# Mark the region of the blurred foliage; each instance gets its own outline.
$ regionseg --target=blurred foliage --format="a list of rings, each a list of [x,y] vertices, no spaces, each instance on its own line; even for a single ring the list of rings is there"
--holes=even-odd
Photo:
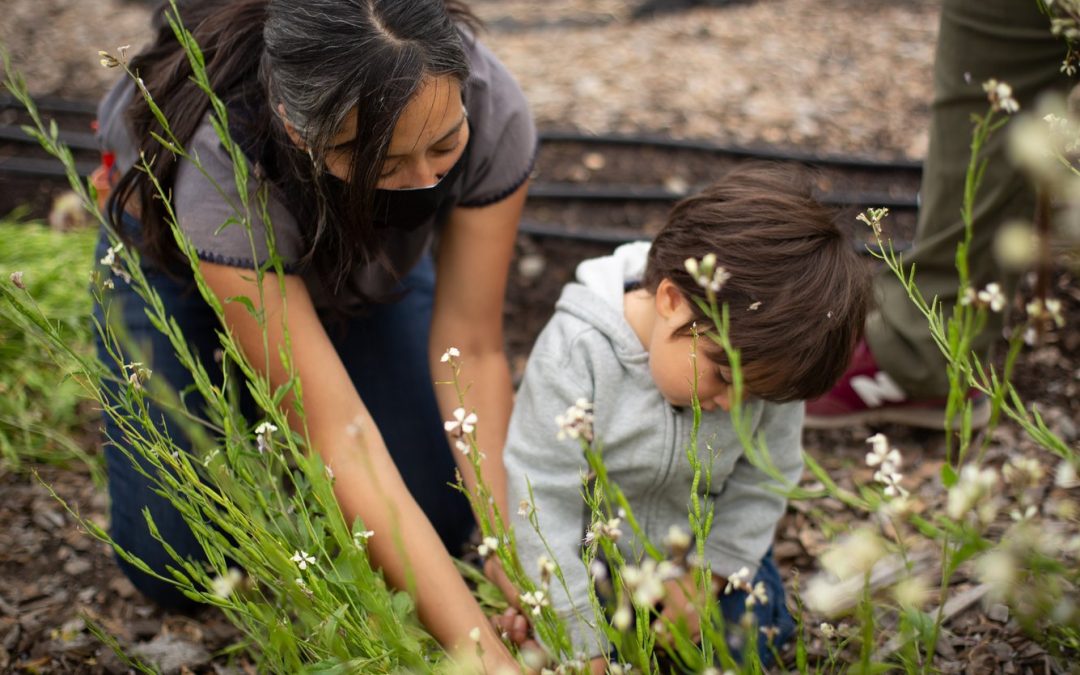
[[[25,330],[25,320],[5,302],[0,304],[0,471],[26,470],[31,463],[67,464],[76,461],[85,463],[98,481],[102,476],[100,458],[90,454],[83,438],[96,413],[84,402],[84,393],[80,384],[69,378],[59,379],[56,373],[63,372],[62,355],[43,351],[42,344]],[[5,280],[19,270],[28,293],[57,326],[71,346],[80,352],[90,354],[93,350],[92,300],[88,289],[97,230],[83,229],[66,232],[53,231],[38,222],[23,221],[17,214],[0,219],[0,278]]]

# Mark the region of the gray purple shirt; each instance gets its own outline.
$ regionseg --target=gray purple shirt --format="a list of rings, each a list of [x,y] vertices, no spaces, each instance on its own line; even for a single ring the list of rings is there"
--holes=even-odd
[[[471,71],[464,92],[471,134],[462,177],[455,184],[453,199],[457,207],[481,207],[503,200],[521,186],[531,173],[537,149],[536,131],[525,97],[516,82],[491,51],[469,35],[462,36]],[[241,225],[225,224],[235,217],[234,205],[240,203],[232,162],[207,118],[197,129],[186,150],[202,164],[202,172],[191,161],[180,160],[173,190],[173,203],[180,226],[203,260],[251,269],[268,259],[265,226],[255,195],[261,186],[257,178],[247,181],[251,207],[251,237]],[[301,274],[317,307],[325,307],[350,298],[333,298],[310,267],[300,263],[308,252],[303,228],[315,225],[297,222],[278,191],[271,186],[266,206],[277,252],[288,272]],[[99,133],[103,146],[116,154],[117,168],[123,173],[136,162],[138,147],[131,137],[124,113],[136,91],[132,82],[125,80],[115,85],[98,106]],[[413,231],[386,228],[384,250],[393,268],[402,276],[428,251],[439,226],[433,214],[431,221]],[[372,298],[390,295],[396,284],[395,275],[378,264],[358,265],[354,273],[361,289]]]

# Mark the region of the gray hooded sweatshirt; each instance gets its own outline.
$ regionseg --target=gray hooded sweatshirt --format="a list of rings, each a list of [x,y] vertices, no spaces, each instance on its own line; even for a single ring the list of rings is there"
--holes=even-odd
[[[567,621],[576,652],[592,656],[606,652],[607,644],[593,628],[594,618],[587,599],[590,576],[580,558],[582,542],[590,523],[581,491],[587,465],[577,440],[557,440],[556,418],[582,397],[595,405],[594,432],[611,479],[623,490],[645,535],[658,546],[672,525],[688,530],[688,511],[694,473],[688,458],[693,412],[667,404],[651,378],[648,353],[623,315],[625,284],[642,279],[649,243],[640,242],[619,247],[612,255],[583,262],[559,298],[554,316],[541,333],[530,356],[515,403],[504,454],[511,506],[528,499],[531,485],[539,526],[547,546],[524,517],[513,521],[522,566],[539,582],[536,561],[549,550],[565,576],[566,590],[556,579],[550,586],[550,604]],[[753,576],[772,543],[776,525],[787,504],[774,482],[751,464],[745,456],[728,413],[719,409],[703,413],[696,452],[702,463],[712,468],[711,487],[703,497],[713,500],[714,521],[704,548],[713,573],[726,577],[746,567]],[[744,403],[755,438],[763,433],[772,462],[791,484],[797,483],[802,471],[802,402],[778,404],[752,399]],[[641,560],[643,553],[626,525],[619,546],[629,561]]]

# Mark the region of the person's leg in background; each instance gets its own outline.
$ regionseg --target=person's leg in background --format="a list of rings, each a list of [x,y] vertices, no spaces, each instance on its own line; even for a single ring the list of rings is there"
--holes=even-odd
[[[924,164],[919,221],[912,252],[903,255],[906,269],[915,266],[917,286],[928,302],[935,296],[949,309],[957,300],[956,248],[964,233],[961,209],[973,128],[972,115],[984,115],[990,105],[982,83],[992,78],[1010,85],[1022,111],[1033,109],[1039,94],[1053,90],[1065,91],[1072,81],[1059,71],[1067,49],[1061,39],[1051,35],[1049,19],[1041,13],[1035,0],[944,0],[934,66],[934,88],[928,156]],[[885,268],[875,281],[877,306],[867,323],[866,345],[861,345],[847,373],[830,394],[807,405],[807,427],[841,426],[861,422],[891,422],[943,429],[944,397],[949,393],[944,358],[929,333],[926,320],[908,297],[898,279]],[[973,239],[969,254],[972,284],[978,289],[997,281],[1011,294],[1017,280],[1000,270],[993,256],[993,242],[1000,225],[1014,218],[1032,218],[1036,196],[1026,177],[1011,165],[1006,152],[1008,129],[999,129],[982,149],[988,165],[976,199]],[[973,348],[984,355],[1001,334],[1001,314],[993,314]]]
[[[105,438],[104,450],[110,499],[110,535],[119,547],[133,554],[161,576],[172,578],[166,568],[177,563],[151,535],[142,510],[148,509],[162,537],[184,558],[205,559],[202,549],[178,510],[164,497],[155,492],[155,484],[136,468],[127,454],[132,454],[143,471],[153,474],[154,467],[132,447],[121,427],[106,413],[103,418]],[[151,324],[145,312],[145,303],[126,282],[114,278],[115,288],[104,297],[105,307],[95,305],[95,316],[103,325],[106,317],[141,349],[144,365],[152,371],[152,378],[165,381],[176,391],[181,391],[193,383],[191,375],[180,363],[168,339]],[[213,353],[218,345],[216,331],[219,325],[213,313],[190,284],[165,275],[145,265],[144,270],[172,317],[179,323],[194,353],[206,363],[212,363]],[[175,585],[147,574],[117,556],[119,566],[138,589],[151,600],[168,609],[191,610],[196,604],[180,592]],[[178,447],[187,449],[189,445],[185,435],[162,408],[148,401],[148,413],[153,420],[164,420],[166,433]],[[129,374],[107,353],[99,335],[97,341],[98,357],[118,379],[124,380]],[[109,242],[103,234],[99,239],[95,261],[104,256]],[[103,382],[111,400],[119,400],[119,391],[113,382]],[[186,402],[190,410],[196,410],[200,407],[193,399]]]

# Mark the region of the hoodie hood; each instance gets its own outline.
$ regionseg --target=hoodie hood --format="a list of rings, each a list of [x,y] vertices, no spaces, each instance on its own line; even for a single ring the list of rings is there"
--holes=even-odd
[[[648,356],[642,344],[625,318],[624,311],[624,297],[628,283],[640,282],[643,276],[648,252],[651,246],[650,242],[632,242],[618,247],[611,255],[587,260],[581,263],[576,270],[576,280],[565,287],[556,306],[556,311],[565,311],[593,326],[609,338],[621,358],[635,360]]]

